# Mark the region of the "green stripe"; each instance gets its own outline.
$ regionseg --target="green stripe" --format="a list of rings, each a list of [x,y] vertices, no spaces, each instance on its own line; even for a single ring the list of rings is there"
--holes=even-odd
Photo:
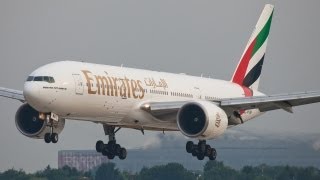
[[[256,38],[256,42],[254,46],[253,53],[252,51],[252,56],[250,57],[254,56],[254,55],[260,48],[266,40],[269,34],[270,29],[273,15],[273,11],[267,22]]]

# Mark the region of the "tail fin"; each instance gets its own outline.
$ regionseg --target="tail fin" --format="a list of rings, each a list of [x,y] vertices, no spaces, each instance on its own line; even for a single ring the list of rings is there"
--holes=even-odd
[[[232,78],[232,82],[240,85],[246,87],[256,90],[258,89],[261,72],[267,46],[268,37],[271,25],[272,18],[274,9],[274,5],[267,4],[264,8],[262,13],[250,38],[244,52],[243,53],[239,63],[236,69]]]

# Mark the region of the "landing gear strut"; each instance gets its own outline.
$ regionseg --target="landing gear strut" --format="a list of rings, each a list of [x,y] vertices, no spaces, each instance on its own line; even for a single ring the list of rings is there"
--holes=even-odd
[[[188,141],[186,144],[186,150],[187,152],[192,154],[192,156],[196,156],[198,160],[202,160],[206,157],[207,157],[211,160],[215,160],[217,155],[216,149],[215,148],[211,148],[210,145],[207,145],[205,140],[201,140],[197,143],[199,144],[195,144],[191,141]]]
[[[104,144],[104,142],[100,140],[96,142],[96,151],[100,153],[102,153],[102,155],[106,156],[110,159],[114,159],[115,156],[117,156],[122,160],[126,158],[127,154],[127,153],[126,149],[122,147],[118,144],[116,143],[115,134],[116,132],[120,130],[120,128],[119,127],[116,131],[114,126],[105,125],[103,126],[104,128],[105,134],[109,136],[109,140],[107,144]]]
[[[44,141],[47,143],[51,143],[49,142],[56,143],[57,143],[59,139],[59,138],[58,134],[53,132],[54,127],[53,126],[53,120],[49,117],[51,116],[47,116],[47,123],[50,128],[50,133],[46,133],[44,136]]]

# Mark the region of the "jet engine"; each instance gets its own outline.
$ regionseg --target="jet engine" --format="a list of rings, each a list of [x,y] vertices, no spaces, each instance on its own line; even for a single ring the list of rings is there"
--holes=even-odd
[[[186,104],[181,107],[177,115],[177,123],[180,130],[185,136],[192,138],[197,138],[203,140],[216,138],[217,137],[224,133],[227,128],[228,124],[228,119],[225,111],[216,105],[210,102],[206,101],[197,101],[191,102]]]
[[[18,110],[16,113],[15,117],[15,121],[17,129],[24,135],[31,138],[43,139],[46,133],[50,133],[51,129],[47,124],[47,120],[43,120],[39,118],[39,112],[33,108],[28,104],[23,104]],[[59,119],[59,121],[53,121],[53,128],[54,132],[59,134],[63,129],[65,124],[65,120],[63,119]]]

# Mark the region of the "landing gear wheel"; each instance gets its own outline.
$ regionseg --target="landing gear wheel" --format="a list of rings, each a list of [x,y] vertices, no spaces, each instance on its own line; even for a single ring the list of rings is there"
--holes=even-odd
[[[197,159],[199,160],[203,160],[205,156],[204,154],[200,153],[198,154],[197,155]]]
[[[207,157],[211,160],[215,160],[217,156],[217,154],[216,149],[210,147],[212,146],[208,145],[207,145],[205,140],[199,140],[198,144],[193,144],[193,142],[192,141],[188,141],[186,144],[186,150],[187,152],[192,154],[192,156],[197,157],[198,160],[202,160],[206,157]]]
[[[212,149],[210,145],[206,145],[205,152],[205,156],[209,156],[208,157],[212,154]]]
[[[215,160],[216,158],[217,157],[211,156],[209,156],[209,160]]]
[[[115,152],[116,146],[116,142],[114,141],[109,141],[107,145],[108,145],[108,147],[111,152]]]
[[[186,144],[186,151],[189,153],[191,153],[193,149],[194,143],[192,141],[188,141]]]
[[[51,135],[51,139],[52,143],[57,143],[59,138],[58,139],[58,134],[56,133],[52,133]]]
[[[217,153],[215,148],[211,148],[212,153],[209,157],[210,160],[215,160],[217,156]]]
[[[115,155],[111,153],[107,154],[108,159],[114,159]]]
[[[102,152],[104,145],[103,141],[100,140],[96,142],[96,151],[98,152]]]
[[[50,143],[51,141],[51,137],[50,133],[46,133],[44,137],[45,144],[46,143]]]
[[[217,155],[217,152],[215,148],[212,148],[214,157],[218,156]]]
[[[104,147],[101,152],[103,156],[107,156],[109,153],[107,148],[105,147]]]
[[[118,144],[116,144],[115,147],[115,154],[118,154],[119,155],[121,151],[121,146]]]
[[[96,144],[96,150],[97,152],[101,152],[102,154],[103,155],[108,157],[108,159],[114,159],[116,155],[117,156],[122,160],[126,158],[127,154],[127,153],[126,149],[121,147],[120,145],[116,143],[115,133],[121,129],[120,127],[116,130],[115,131],[115,126],[105,125],[103,125],[105,133],[105,135],[107,135],[109,136],[109,140],[107,144],[104,144],[103,141],[97,141]]]
[[[191,156],[195,156],[193,157],[197,156],[198,152],[197,153],[196,149],[194,149],[191,154],[193,155]]]
[[[202,153],[204,153],[206,149],[206,141],[199,141],[198,146],[199,151]]]
[[[125,148],[121,148],[120,151],[119,155],[119,159],[124,160],[126,158],[127,154],[127,152]]]

